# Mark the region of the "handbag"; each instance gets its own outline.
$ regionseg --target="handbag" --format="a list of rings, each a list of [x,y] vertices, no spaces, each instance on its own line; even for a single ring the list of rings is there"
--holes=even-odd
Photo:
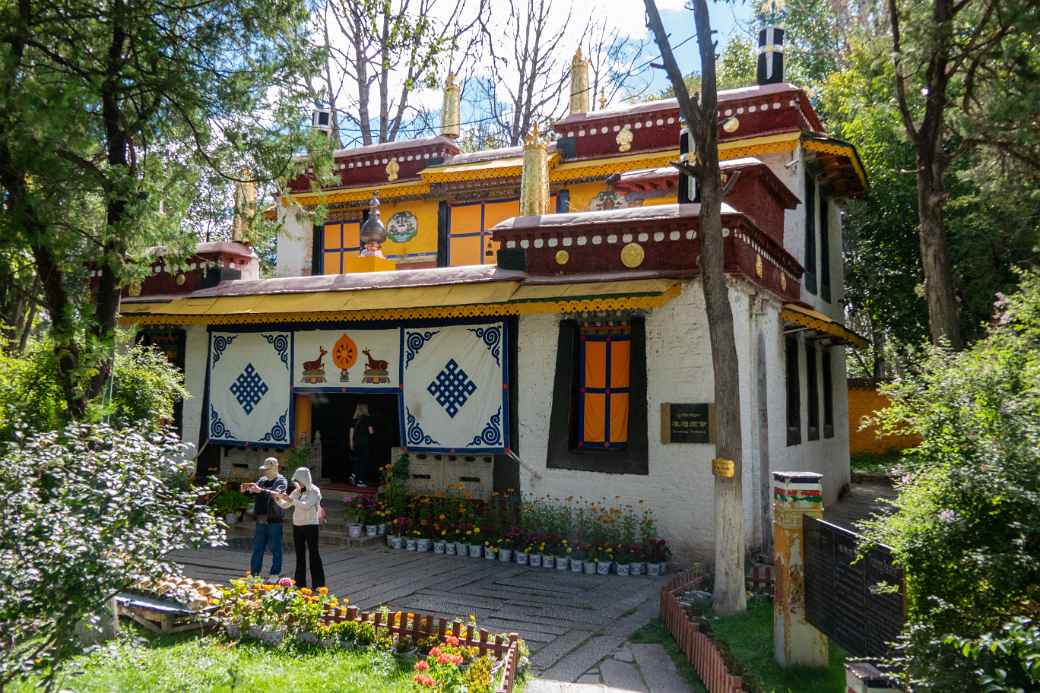
[[[325,508],[323,504],[319,503],[318,512],[318,521],[319,525],[323,525],[326,523],[326,519],[327,513]]]

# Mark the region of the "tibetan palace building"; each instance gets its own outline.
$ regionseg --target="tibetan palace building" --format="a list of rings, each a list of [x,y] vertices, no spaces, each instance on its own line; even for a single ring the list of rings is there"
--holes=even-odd
[[[260,279],[257,256],[244,242],[202,244],[190,261],[172,267],[157,258],[151,275],[124,298],[121,315],[183,368],[191,398],[180,407],[177,422],[184,440],[197,445],[200,472],[252,477],[264,456],[311,443],[314,473],[334,488],[348,478],[347,432],[357,405],[367,404],[375,425],[371,448],[376,465],[407,452],[415,491],[463,487],[477,497],[514,488],[525,494],[642,500],[654,508],[663,535],[682,557],[712,551],[714,427],[712,362],[699,273],[699,209],[693,188],[671,165],[680,159],[681,120],[674,98],[591,110],[586,65],[579,53],[572,64],[570,113],[543,135],[533,132],[522,147],[462,152],[458,144],[459,89],[448,79],[441,135],[336,151],[337,185],[318,190],[305,175],[276,206],[281,222],[274,276]],[[794,469],[822,473],[826,502],[832,502],[850,477],[845,349],[863,342],[843,327],[842,200],[864,194],[867,177],[853,146],[829,137],[804,91],[784,82],[780,54],[761,55],[758,85],[719,93],[720,149],[724,177],[738,176],[722,207],[726,262],[739,358],[744,460],[742,468],[749,548],[769,542],[770,471]],[[328,211],[319,225],[312,213],[319,205]]]

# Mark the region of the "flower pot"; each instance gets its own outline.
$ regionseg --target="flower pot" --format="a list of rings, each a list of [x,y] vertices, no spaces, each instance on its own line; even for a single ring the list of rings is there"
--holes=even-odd
[[[561,571],[566,571],[570,568],[569,564],[570,560],[567,556],[557,556],[556,559],[556,570]]]
[[[374,537],[379,535],[379,525],[365,525],[365,533],[367,537]]]
[[[630,575],[637,576],[642,576],[645,572],[645,563],[641,562],[635,562],[630,564]]]
[[[457,548],[454,542],[449,541],[444,543],[444,551],[445,555],[455,556],[457,552]]]
[[[555,556],[551,555],[542,554],[541,559],[542,567],[546,569],[555,569]]]
[[[455,541],[456,556],[464,557],[468,555],[468,551],[467,544],[460,542]]]
[[[583,570],[584,574],[589,575],[596,575],[596,561],[585,560],[583,563]]]
[[[656,562],[647,562],[647,574],[650,576],[657,576],[661,575],[661,564]]]
[[[434,541],[433,544],[433,552],[436,554],[441,555],[445,553],[446,545],[445,541]]]
[[[428,538],[419,538],[417,541],[417,545],[416,550],[419,552],[427,552],[430,550],[430,546],[431,540]]]
[[[499,561],[504,562],[510,562],[512,559],[512,550],[508,548],[500,548],[498,556]]]
[[[231,526],[237,523],[238,519],[238,513],[227,513],[224,518],[227,525]]]
[[[225,623],[225,629],[227,634],[229,638],[237,640],[241,638],[242,634],[240,626],[237,624],[229,623]]]
[[[386,534],[387,527],[387,523],[381,523],[377,525],[378,528],[377,533],[380,537]]]
[[[417,539],[410,537],[406,539],[406,550],[411,551],[417,551]]]
[[[482,554],[483,546],[479,544],[468,544],[468,553],[469,557],[476,558],[481,558]]]
[[[537,568],[541,567],[542,555],[537,553],[529,553],[528,563],[531,568]]]
[[[348,526],[348,533],[350,538],[356,539],[361,537],[363,532],[363,525],[359,523],[349,523]]]
[[[497,560],[497,550],[485,548],[484,557],[486,560],[495,561]]]
[[[387,537],[387,542],[390,547],[394,549],[402,549],[402,537],[398,535],[389,534]]]
[[[628,564],[616,563],[616,573],[620,576],[628,576],[630,573],[630,565]]]
[[[595,565],[596,573],[599,575],[609,575],[612,562],[610,561],[596,561]]]
[[[516,563],[519,565],[528,565],[528,554],[524,552],[520,551],[515,552]]]
[[[570,568],[571,572],[579,573],[583,573],[583,565],[584,561],[581,559],[570,558]]]

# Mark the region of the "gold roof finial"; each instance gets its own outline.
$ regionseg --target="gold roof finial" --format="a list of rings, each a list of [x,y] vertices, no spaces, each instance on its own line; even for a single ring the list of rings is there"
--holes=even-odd
[[[582,63],[584,59],[582,53],[580,45],[576,51],[571,64],[577,64]]]
[[[530,132],[524,139],[525,146],[530,146],[542,144],[538,123],[535,122]]]
[[[599,98],[599,109],[602,110],[606,108],[607,104],[607,100],[605,94],[600,93]]]

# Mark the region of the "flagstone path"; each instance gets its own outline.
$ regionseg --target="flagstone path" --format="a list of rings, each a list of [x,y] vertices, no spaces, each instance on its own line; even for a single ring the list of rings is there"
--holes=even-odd
[[[625,644],[632,633],[658,615],[659,591],[666,578],[606,576],[592,576],[545,569],[535,569],[479,559],[408,552],[381,547],[323,547],[322,553],[329,591],[349,597],[352,604],[366,610],[380,605],[446,617],[475,615],[480,625],[499,632],[515,632],[525,639],[531,651],[531,672],[542,681],[532,682],[532,691],[572,691],[551,686],[574,682],[595,683],[595,690],[672,691],[689,691],[678,674],[653,686],[654,675],[645,673],[651,659],[657,663],[653,668],[667,671],[671,661],[662,649],[656,655],[644,645]],[[245,574],[250,553],[239,541],[234,547],[180,552],[172,556],[190,577],[220,582]],[[295,566],[295,554],[285,551],[282,573],[291,575]],[[647,663],[640,674],[634,660],[640,654]],[[263,567],[270,567],[269,553]]]

